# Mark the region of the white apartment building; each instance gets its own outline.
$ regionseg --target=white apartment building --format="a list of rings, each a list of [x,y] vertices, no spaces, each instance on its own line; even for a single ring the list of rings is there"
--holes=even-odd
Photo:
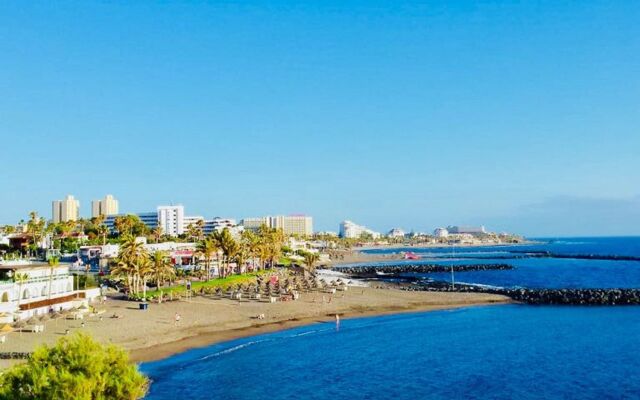
[[[158,212],[144,212],[146,213],[130,214],[137,216],[149,229],[154,230],[158,225]],[[124,216],[127,214],[120,214],[118,215],[110,215],[105,218],[104,224],[106,225],[110,232],[115,232],[115,218]]]
[[[486,234],[487,232],[484,226],[474,227],[476,226],[448,226],[447,229],[450,234],[469,234],[473,235]]]
[[[69,264],[63,264],[53,266],[43,263],[17,262],[0,263],[0,322],[10,323],[15,319],[26,319],[36,315],[41,315],[49,312],[72,308],[75,302],[79,301],[73,286],[73,278],[69,273]],[[20,281],[16,276],[23,276],[26,280]]]
[[[184,207],[180,204],[175,206],[159,206],[157,209],[157,218],[158,224],[162,229],[164,234],[175,237],[184,233]]]
[[[371,235],[373,239],[377,239],[381,237],[381,234],[370,229],[364,226],[360,225],[348,220],[344,220],[340,225],[340,237],[345,238],[360,238],[364,234]]]
[[[204,225],[205,221],[204,217],[200,216],[184,216],[183,219],[183,232],[187,231],[189,226],[191,225],[196,226],[200,220]]]
[[[257,230],[262,225],[275,229],[280,229],[287,235],[294,235],[309,236],[313,234],[313,220],[311,216],[297,215],[292,215],[290,216],[271,216],[255,218],[244,218],[241,222],[245,229]]]
[[[54,223],[64,222],[71,221],[75,221],[79,219],[79,211],[80,205],[79,201],[75,199],[73,195],[67,195],[65,199],[61,200],[56,200],[52,202],[52,219]]]
[[[211,220],[205,220],[204,232],[207,236],[215,231],[220,231],[226,228],[232,230],[237,228],[237,223],[235,219],[227,218],[216,217]]]
[[[95,218],[101,216],[106,216],[117,215],[119,210],[119,205],[118,200],[111,195],[107,194],[104,199],[100,200],[96,200],[92,201],[92,217]]]
[[[445,238],[449,236],[449,231],[445,228],[439,227],[434,230],[433,235],[438,238]]]
[[[401,238],[405,237],[405,233],[402,229],[398,228],[393,228],[388,232],[387,236],[391,238]]]
[[[253,230],[257,230],[263,225],[270,227],[271,223],[270,222],[270,217],[255,217],[251,218],[245,218],[241,220],[241,225],[246,229]]]

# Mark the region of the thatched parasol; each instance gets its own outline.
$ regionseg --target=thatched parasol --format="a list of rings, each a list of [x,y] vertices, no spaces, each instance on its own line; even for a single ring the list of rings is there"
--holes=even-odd
[[[14,329],[15,328],[21,329],[25,327],[26,325],[25,321],[21,320],[17,320],[13,325]]]
[[[40,322],[38,318],[36,316],[32,316],[25,322],[29,325],[34,325],[39,323]]]
[[[13,331],[15,329],[9,324],[5,324],[0,328],[0,332],[3,333],[8,333]]]

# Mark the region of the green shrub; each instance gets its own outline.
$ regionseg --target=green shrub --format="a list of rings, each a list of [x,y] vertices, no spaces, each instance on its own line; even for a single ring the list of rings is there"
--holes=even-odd
[[[26,400],[31,399],[120,400],[133,400],[142,398],[146,393],[148,386],[148,381],[129,360],[127,353],[122,349],[112,345],[105,346],[93,340],[89,335],[77,334],[68,338],[61,338],[53,347],[43,346],[37,349],[27,363],[14,366],[0,376],[0,399]]]

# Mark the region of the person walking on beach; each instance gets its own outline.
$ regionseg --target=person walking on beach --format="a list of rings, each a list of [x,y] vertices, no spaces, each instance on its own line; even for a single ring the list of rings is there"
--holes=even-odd
[[[180,322],[181,318],[180,314],[176,312],[175,315],[174,320],[175,318],[175,326],[178,326],[179,322]]]

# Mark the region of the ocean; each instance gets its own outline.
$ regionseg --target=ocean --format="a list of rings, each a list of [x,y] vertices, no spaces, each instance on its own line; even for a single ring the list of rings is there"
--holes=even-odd
[[[236,340],[186,352],[160,361],[142,364],[141,368],[153,381],[148,399],[371,399],[461,398],[468,399],[603,399],[640,398],[640,306],[600,307],[497,305],[443,311],[343,320],[339,328],[333,323],[324,323]],[[527,258],[499,261],[516,265],[513,271],[497,271],[458,273],[456,280],[490,284],[547,287],[640,287],[640,262]],[[558,240],[534,247],[564,254],[640,255],[640,238],[581,238]],[[508,253],[513,248],[520,250],[527,246],[510,246],[497,248],[457,249],[452,255],[477,252],[477,258],[460,260],[443,259],[438,262],[484,262],[484,257],[495,257],[495,252]],[[412,249],[416,253],[437,253],[434,258],[451,253],[451,249]],[[516,275],[505,278],[498,274],[512,274],[516,270]]]

